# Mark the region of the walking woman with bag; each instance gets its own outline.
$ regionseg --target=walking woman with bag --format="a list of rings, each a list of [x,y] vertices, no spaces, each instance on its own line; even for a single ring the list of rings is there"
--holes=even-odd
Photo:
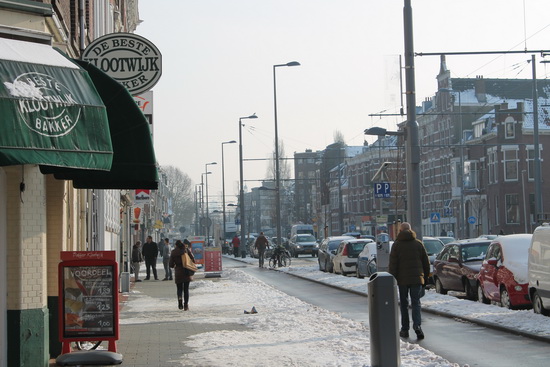
[[[188,310],[189,292],[189,285],[192,280],[192,276],[194,272],[187,269],[183,266],[182,255],[187,254],[194,263],[195,259],[190,248],[191,246],[190,242],[186,239],[184,241],[178,240],[176,241],[175,248],[171,253],[169,263],[169,267],[174,269],[174,279],[177,287],[178,307],[179,309]]]

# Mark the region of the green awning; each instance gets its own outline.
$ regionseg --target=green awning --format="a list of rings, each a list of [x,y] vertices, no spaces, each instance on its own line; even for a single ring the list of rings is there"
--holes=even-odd
[[[87,72],[65,58],[50,46],[0,38],[0,166],[33,164],[101,171],[109,170],[112,164],[113,152],[106,109]]]
[[[119,83],[91,64],[83,61],[73,60],[87,71],[93,82],[107,109],[111,138],[114,152],[111,170],[107,172],[103,171],[91,171],[46,167],[41,167],[42,173],[54,173],[54,178],[72,180],[75,188],[120,189],[158,189],[158,172],[149,123],[128,91]]]

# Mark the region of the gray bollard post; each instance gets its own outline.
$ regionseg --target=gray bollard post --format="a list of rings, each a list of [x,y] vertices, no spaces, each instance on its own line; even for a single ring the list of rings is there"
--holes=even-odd
[[[122,293],[126,293],[129,292],[130,288],[130,273],[128,272],[122,272],[120,276],[120,290]]]
[[[371,367],[396,367],[400,366],[400,341],[398,335],[398,319],[397,284],[395,278],[390,274],[386,272],[376,272],[369,278],[368,289],[368,298],[371,352]]]

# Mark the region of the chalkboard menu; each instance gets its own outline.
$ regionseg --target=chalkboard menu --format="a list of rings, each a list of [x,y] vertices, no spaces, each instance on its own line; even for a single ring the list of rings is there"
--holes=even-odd
[[[115,267],[110,265],[64,266],[63,271],[63,308],[64,312],[63,331],[64,337],[109,337],[115,335],[116,316],[115,311],[116,306],[114,297],[117,291],[115,281]]]

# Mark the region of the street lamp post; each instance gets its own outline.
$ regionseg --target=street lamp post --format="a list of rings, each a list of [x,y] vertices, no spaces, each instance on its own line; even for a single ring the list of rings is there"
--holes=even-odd
[[[210,224],[208,202],[208,173],[206,175],[206,182],[205,180],[206,190],[205,194],[206,196],[206,243],[209,244],[209,230]],[[218,163],[216,162],[213,162],[205,164],[205,172],[208,172],[208,167],[210,165],[215,165]]]
[[[204,229],[205,224],[206,225],[205,221],[204,202],[204,196],[205,198],[204,191],[204,176],[212,173],[210,172],[205,172],[201,174],[201,221],[203,222],[201,230],[201,235],[206,235],[206,229]]]
[[[300,66],[300,63],[296,61],[292,61],[285,64],[281,64],[273,65],[273,75],[274,97],[274,116],[275,138],[275,165],[276,197],[276,234],[277,232],[276,244],[280,245],[281,240],[282,236],[281,231],[281,216],[280,193],[280,177],[279,154],[278,127],[277,115],[276,82],[276,68],[285,66],[289,67],[294,66]]]
[[[225,194],[225,188],[224,167],[224,145],[227,144],[231,144],[236,143],[235,139],[230,141],[223,142],[221,143],[222,153],[222,200],[223,216],[222,214],[223,222],[223,231],[222,248],[226,248],[223,245],[225,244],[226,238],[226,215]]]
[[[200,223],[199,210],[199,206],[201,191],[200,193],[201,185],[202,184],[196,184],[195,187],[195,231],[194,231],[197,236],[200,234]]]
[[[243,161],[242,140],[242,119],[256,119],[257,117],[255,113],[249,116],[239,118],[239,156],[240,178],[240,193],[239,197],[240,205],[240,214],[241,236],[241,251],[242,257],[245,257],[246,252],[246,248],[245,219],[244,191]]]

